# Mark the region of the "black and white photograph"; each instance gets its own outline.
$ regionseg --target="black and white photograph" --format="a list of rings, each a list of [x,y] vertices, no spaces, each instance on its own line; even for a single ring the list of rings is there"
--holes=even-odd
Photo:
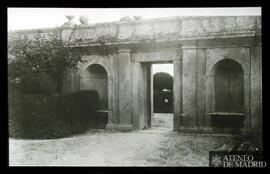
[[[93,8],[7,7],[7,28],[8,116],[9,153],[8,158],[9,166],[89,166],[202,167],[265,168],[268,164],[262,158],[263,147],[262,76],[261,7],[242,7],[152,8]]]

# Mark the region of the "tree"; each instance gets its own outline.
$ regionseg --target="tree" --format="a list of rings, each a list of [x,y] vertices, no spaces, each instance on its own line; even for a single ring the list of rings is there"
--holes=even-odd
[[[45,34],[37,34],[34,38],[30,39],[26,37],[23,38],[19,37],[14,37],[9,39],[8,44],[8,75],[10,81],[18,79],[22,82],[26,81],[30,79],[37,74],[42,74],[46,75],[52,79],[56,84],[56,90],[58,93],[62,92],[63,84],[64,77],[68,70],[77,70],[78,62],[83,62],[79,53],[76,49],[71,47],[68,41],[62,40],[61,35],[61,31],[57,29],[52,33],[44,35]]]
[[[153,84],[154,90],[162,91],[164,89],[173,90],[173,78],[170,74],[163,72],[159,72],[155,74],[154,75],[153,80]]]

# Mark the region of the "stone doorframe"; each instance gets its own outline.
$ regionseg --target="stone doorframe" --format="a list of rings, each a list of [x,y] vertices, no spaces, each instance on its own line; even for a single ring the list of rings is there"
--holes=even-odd
[[[182,56],[181,49],[169,49],[167,50],[153,50],[142,52],[135,52],[131,54],[131,61],[133,65],[133,70],[132,68],[133,73],[142,73],[139,69],[143,70],[142,69],[142,65],[145,64],[164,63],[168,62],[169,63],[173,63],[174,65],[173,89],[173,130],[178,130],[178,129],[180,125],[180,119],[182,107],[182,102],[181,71],[182,66],[181,64],[181,60]],[[140,107],[146,107],[142,105],[140,105],[140,101],[144,100],[140,98],[144,97],[142,96],[138,97],[137,99],[135,95],[132,97],[135,98],[133,103],[135,104],[135,112],[133,112],[133,117],[141,117],[142,113],[140,115],[140,111],[136,111],[137,108],[140,109]],[[133,84],[136,89],[136,83],[140,83],[144,80],[139,78],[140,79],[137,79],[133,80],[135,84]],[[139,129],[141,129],[143,125],[138,125]],[[141,118],[134,118],[132,119],[139,120],[143,118]],[[151,101],[151,109],[153,106],[153,101]],[[137,106],[136,108],[136,102],[138,102]],[[135,91],[136,92],[134,93],[139,92],[141,91]],[[152,113],[151,113],[151,119],[152,117]],[[151,85],[152,87],[152,83],[151,81]],[[133,78],[135,78],[134,75]]]

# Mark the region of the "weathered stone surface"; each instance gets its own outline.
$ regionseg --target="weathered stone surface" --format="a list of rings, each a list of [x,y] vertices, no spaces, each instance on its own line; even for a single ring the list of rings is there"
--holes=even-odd
[[[75,40],[84,41],[84,40],[92,42],[101,42],[112,41],[116,40],[117,34],[117,26],[115,25],[107,25],[107,26],[89,27],[87,27],[87,29],[84,27],[78,27],[78,29],[73,29],[73,31],[74,32],[70,33],[73,40]]]
[[[95,90],[98,92],[100,101],[99,109],[107,109],[108,111],[108,74],[102,65],[96,64],[90,64],[80,75],[81,81],[80,86],[80,90]]]
[[[187,36],[198,35],[203,34],[201,35],[207,34],[222,33],[220,32],[227,33],[236,33],[242,31],[247,31],[254,30],[256,25],[255,20],[255,18],[249,17],[210,17],[204,18],[206,17],[201,17],[195,18],[192,17],[182,20],[182,29],[179,33],[184,36],[187,35]]]
[[[254,129],[258,129],[262,128],[262,82],[262,63],[261,46],[251,47],[252,58],[251,61],[251,128]]]
[[[113,102],[112,100],[113,110],[112,108],[113,113],[112,120],[113,124],[118,124],[119,122],[119,75],[119,61],[118,54],[114,54],[112,57],[112,69],[114,70],[113,73],[113,86],[112,84],[113,90]]]
[[[178,58],[178,54],[176,50],[171,50],[169,51],[162,51],[142,52],[134,53],[132,56],[132,61],[137,62],[151,62],[168,61],[177,60]]]
[[[152,72],[152,68],[151,64],[145,63],[141,63],[142,65],[142,74],[143,72],[142,82],[144,97],[144,127],[147,128],[153,126],[151,125],[153,118],[153,89],[153,83]]]
[[[197,49],[197,65],[196,69],[197,75],[196,74],[197,83],[196,81],[197,87],[196,85],[197,95],[197,112],[198,124],[199,126],[203,126],[208,123],[209,125],[209,118],[205,118],[207,117],[205,110],[205,101],[206,81],[205,83],[206,76],[205,78],[206,69],[205,62],[206,64],[205,49]]]
[[[136,38],[140,38],[143,37],[147,38],[151,38],[153,34],[153,29],[151,24],[149,23],[145,23],[147,24],[139,24],[135,25],[135,32],[134,34]]]
[[[183,86],[183,126],[187,127],[191,126],[195,126],[197,125],[196,114],[196,68],[196,49],[184,49],[183,52],[183,82],[182,80]]]
[[[249,74],[250,65],[249,61],[250,59],[249,50],[247,47],[243,47],[239,46],[241,47],[223,48],[210,48],[206,50],[207,61],[206,62],[206,67],[207,71],[205,72],[208,74],[212,74],[213,69],[217,62],[218,62],[223,59],[231,59],[237,61],[242,67],[244,71],[244,74]]]
[[[131,67],[131,60],[130,50],[120,50],[118,51],[119,59],[119,105],[119,124],[128,125],[132,124],[132,89]]]
[[[146,116],[145,115],[145,105],[144,96],[145,98],[144,91],[145,93],[144,85],[141,84],[145,83],[143,81],[144,77],[143,76],[142,67],[141,63],[132,63],[132,95],[133,109],[132,111],[133,125],[136,129],[140,129],[144,128],[144,120]]]
[[[65,30],[63,30],[62,33],[62,39],[68,41],[66,40],[70,40],[72,35],[72,29],[68,29],[70,30],[67,29]]]
[[[229,59],[234,60],[240,64],[243,70],[244,74],[244,100],[245,124],[244,122],[245,127],[248,127],[249,113],[249,107],[250,107],[249,103],[250,97],[249,99],[250,81],[249,79],[250,75],[250,56],[249,49],[246,47],[235,47],[233,48],[219,48],[207,49],[206,52],[206,72],[207,80],[206,78],[207,83],[206,88],[206,100],[207,112],[214,112],[215,101],[214,96],[215,98],[214,89],[214,83],[213,78],[214,74],[213,74],[215,66],[218,62],[225,59]]]
[[[260,36],[261,30],[261,16],[230,16],[226,17],[178,17],[158,19],[146,19],[114,22],[101,24],[61,28],[63,39],[71,41],[71,45],[82,51],[85,63],[78,65],[79,69],[77,73],[69,72],[64,84],[64,92],[87,89],[91,86],[97,90],[106,90],[105,83],[89,80],[89,76],[83,76],[89,66],[96,64],[103,66],[107,73],[107,93],[108,113],[110,128],[117,129],[142,129],[150,126],[153,113],[152,89],[151,67],[152,63],[174,63],[174,130],[187,131],[212,132],[210,114],[215,112],[215,99],[214,70],[218,62],[227,59],[235,60],[242,67],[244,74],[244,129],[257,131],[262,128],[262,114],[261,110],[262,88],[261,75],[262,77],[261,56]],[[53,33],[54,29],[35,30],[17,31],[9,33],[9,39],[16,37],[27,37],[32,38],[37,34]]]
[[[134,41],[139,39],[143,39],[156,38],[154,39],[163,38],[179,39],[188,38],[195,38],[199,36],[210,36],[221,37],[222,35],[232,37],[227,34],[251,34],[256,32],[254,31],[259,31],[261,27],[260,17],[256,16],[242,16],[232,17],[227,17],[176,17],[160,19],[152,19],[127,22],[113,22],[101,24],[81,26],[68,27],[64,27],[62,32],[65,39],[69,38],[74,41],[81,42],[85,42],[89,44],[94,43],[101,41],[110,42],[115,42],[125,40]],[[13,35],[25,33],[30,36],[36,34],[37,30],[26,30],[22,32],[13,32]],[[40,30],[40,32],[44,32],[46,33],[51,32],[49,28],[45,30]]]
[[[179,60],[175,61],[174,62],[174,72],[173,93],[173,104],[174,110],[173,115],[174,113],[173,122],[173,128],[174,130],[178,130],[181,124],[182,105],[182,86],[181,82],[182,64],[181,66],[182,58],[182,53],[179,53]],[[181,59],[180,57],[181,55]]]
[[[119,26],[119,30],[118,33],[119,31],[117,38],[120,40],[132,39],[133,34],[134,32],[134,28],[132,26],[128,25],[121,25],[123,26]]]
[[[166,35],[175,34],[179,31],[179,25],[178,21],[175,21],[171,22],[167,22],[153,23],[152,26],[153,30],[152,31],[154,35],[154,37],[166,36]]]

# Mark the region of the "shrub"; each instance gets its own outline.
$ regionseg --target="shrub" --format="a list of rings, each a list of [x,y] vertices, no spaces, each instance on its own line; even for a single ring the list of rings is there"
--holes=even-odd
[[[173,111],[173,92],[171,91],[165,91],[167,92],[161,91],[162,92],[158,91],[154,91],[154,112],[157,113],[172,113]],[[168,99],[168,101],[166,104],[165,99]]]
[[[28,94],[44,94],[46,95],[57,92],[56,91],[56,84],[48,75],[39,73],[39,74],[32,75],[32,77],[26,80],[22,81],[19,85],[19,89],[21,93]]]
[[[11,93],[9,93],[9,133],[11,137],[22,138],[31,138],[35,139],[54,138],[65,137],[73,134],[80,133],[87,130],[88,121],[90,120],[92,114],[95,110],[98,104],[98,93],[95,91],[81,91],[63,95],[45,96],[47,95],[30,95],[20,94],[14,95]]]
[[[59,97],[57,105],[57,112],[58,116],[66,120],[64,121],[70,124],[70,125],[74,131],[81,131],[85,130],[90,119],[94,112],[97,108],[99,101],[99,96],[97,91],[89,90],[91,91],[81,91],[68,94],[60,96]]]

